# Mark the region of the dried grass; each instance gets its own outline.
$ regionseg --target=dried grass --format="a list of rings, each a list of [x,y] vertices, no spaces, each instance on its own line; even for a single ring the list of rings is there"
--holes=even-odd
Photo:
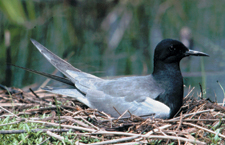
[[[208,144],[213,143],[213,136],[217,135],[221,139],[220,143],[224,145],[225,135],[225,126],[223,126],[225,119],[225,107],[216,104],[206,99],[197,99],[191,96],[184,98],[184,104],[177,116],[169,120],[155,119],[147,119],[145,120],[136,116],[132,116],[129,118],[120,117],[115,119],[106,114],[95,109],[88,108],[88,107],[72,98],[49,93],[41,90],[30,92],[23,92],[22,90],[15,88],[10,88],[11,95],[5,90],[0,91],[0,117],[5,118],[6,116],[17,117],[17,121],[12,123],[18,123],[22,121],[39,123],[46,125],[46,129],[32,130],[35,131],[41,131],[46,132],[50,136],[54,136],[60,140],[63,139],[59,132],[68,132],[70,128],[77,135],[78,135],[76,139],[82,136],[99,140],[100,142],[92,144],[111,144],[115,143],[119,144],[140,144],[160,140],[160,144],[166,144],[174,142],[177,144]],[[13,133],[24,133],[19,131],[5,130],[1,130],[0,134]],[[52,117],[40,118],[39,116],[44,114],[48,114]],[[61,129],[52,129],[51,126],[61,126]],[[30,117],[29,119],[20,117],[25,114]],[[56,100],[63,103],[57,106],[55,100]],[[61,116],[56,116],[58,112]],[[17,114],[11,113],[17,111]],[[1,126],[8,125],[6,124],[2,124]],[[39,109],[32,109],[35,107]]]

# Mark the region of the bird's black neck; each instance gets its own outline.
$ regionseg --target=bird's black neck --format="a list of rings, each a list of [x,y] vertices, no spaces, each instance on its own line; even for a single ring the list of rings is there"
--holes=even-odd
[[[159,61],[155,61],[154,66],[153,77],[155,80],[159,85],[161,87],[166,91],[156,99],[165,104],[171,109],[170,116],[171,117],[173,117],[175,115],[182,105],[183,101],[183,80],[179,65],[179,63],[166,63]]]

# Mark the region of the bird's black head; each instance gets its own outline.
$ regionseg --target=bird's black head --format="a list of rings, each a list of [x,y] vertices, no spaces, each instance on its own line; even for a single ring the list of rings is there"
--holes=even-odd
[[[165,63],[179,63],[181,59],[187,56],[193,55],[198,56],[208,56],[208,54],[202,52],[196,51],[191,50],[189,49],[180,42],[176,40],[170,39],[164,39],[156,46],[155,51],[154,57],[154,61],[161,61]]]

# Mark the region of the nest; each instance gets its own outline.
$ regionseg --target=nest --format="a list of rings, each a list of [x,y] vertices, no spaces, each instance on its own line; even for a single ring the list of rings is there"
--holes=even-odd
[[[119,118],[111,118],[110,115],[88,107],[72,98],[45,92],[41,90],[26,92],[16,88],[12,88],[0,91],[0,114],[1,120],[9,116],[13,118],[17,117],[17,123],[24,122],[31,122],[45,125],[45,129],[34,129],[30,131],[34,132],[41,131],[60,140],[64,138],[61,135],[62,132],[71,132],[76,134],[76,138],[69,140],[77,142],[75,144],[85,144],[79,141],[79,138],[83,137],[87,137],[88,140],[95,139],[99,141],[91,144],[121,144],[125,145],[132,144],[144,144],[148,143],[157,144],[167,144],[171,143],[180,144],[213,144],[217,143],[224,144],[225,136],[225,126],[223,126],[225,119],[225,107],[219,105],[207,99],[198,98],[190,96],[184,98],[184,104],[177,115],[173,118],[168,120],[156,119],[143,119],[140,117],[131,115],[129,118],[125,118],[121,115]],[[27,131],[23,130],[1,130],[0,134],[8,134],[23,133]],[[47,113],[51,117],[40,118],[39,116]],[[61,129],[54,129],[60,125]],[[17,114],[11,113],[17,111]],[[26,118],[20,117],[26,115]]]

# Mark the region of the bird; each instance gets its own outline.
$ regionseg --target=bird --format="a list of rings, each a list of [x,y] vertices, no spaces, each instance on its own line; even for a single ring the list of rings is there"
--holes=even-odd
[[[69,63],[56,55],[34,39],[30,40],[40,52],[53,66],[66,76],[66,78],[26,68],[19,67],[26,70],[64,83],[71,87],[66,88],[49,86],[42,89],[52,93],[64,95],[72,97],[91,108],[100,110],[112,116],[110,117],[118,118],[122,114],[126,117],[130,117],[130,114],[144,118],[155,118],[168,119],[173,117],[179,110],[183,104],[183,79],[179,64],[182,58],[189,56],[210,56],[203,52],[188,49],[184,44],[177,40],[171,39],[165,39],[158,43],[154,51],[154,64],[153,73],[145,76],[131,76],[112,79],[104,79],[82,71],[74,67]]]

